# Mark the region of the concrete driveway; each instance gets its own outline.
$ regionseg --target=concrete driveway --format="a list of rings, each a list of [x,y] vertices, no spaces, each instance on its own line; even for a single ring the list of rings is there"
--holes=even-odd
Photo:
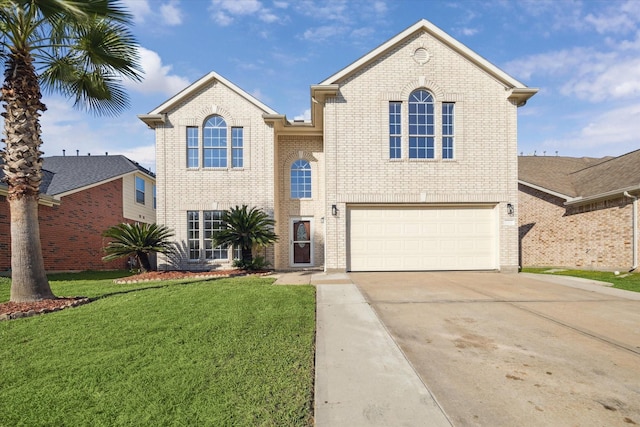
[[[626,426],[640,424],[640,302],[543,281],[523,275],[473,272],[465,273],[444,272],[440,273],[354,273],[350,276],[455,426]]]

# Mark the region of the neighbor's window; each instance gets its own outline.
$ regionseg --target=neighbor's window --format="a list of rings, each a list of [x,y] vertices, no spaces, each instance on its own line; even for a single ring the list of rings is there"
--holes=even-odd
[[[442,159],[454,159],[454,103],[442,103]]]
[[[213,237],[214,233],[221,230],[224,226],[222,219],[223,211],[215,210],[217,211],[203,211],[204,225],[203,223],[204,239],[205,259],[207,260],[228,259],[228,246],[218,246],[214,247]]]
[[[223,168],[227,167],[227,126],[225,120],[220,116],[215,115],[211,117],[205,122],[203,134],[203,168]]]
[[[142,178],[136,176],[135,179],[136,201],[137,203],[144,204],[145,202],[145,180]]]
[[[243,127],[232,127],[232,168],[243,168]]]
[[[422,89],[412,92],[409,98],[409,159],[433,159],[435,154],[434,143],[435,132],[434,119],[434,98],[428,91]]]
[[[199,144],[198,128],[196,127],[187,127],[187,168],[199,168],[199,161],[198,142]]]
[[[187,211],[187,236],[189,251],[189,260],[198,260],[200,257],[200,230],[199,211]]]
[[[389,141],[390,159],[397,159],[401,158],[401,102],[389,102]]]
[[[157,201],[156,194],[156,186],[155,183],[152,187],[153,197],[153,209],[156,209],[156,199]]]
[[[309,162],[300,158],[292,164],[290,174],[291,190],[290,194],[292,199],[296,199],[311,198],[311,167]]]

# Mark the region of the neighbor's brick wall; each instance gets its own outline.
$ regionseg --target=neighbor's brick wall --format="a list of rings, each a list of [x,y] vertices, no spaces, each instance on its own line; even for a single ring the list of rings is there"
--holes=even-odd
[[[175,239],[181,249],[180,256],[171,262],[160,256],[158,262],[159,269],[175,269],[208,270],[219,267],[228,268],[233,260],[226,262],[189,261],[187,239],[187,210],[224,210],[243,204],[261,209],[274,216],[274,143],[273,128],[266,124],[262,116],[263,111],[233,90],[216,81],[182,102],[167,114],[167,123],[156,128],[157,206],[157,223],[165,225],[175,231]],[[235,126],[244,127],[244,167],[240,169],[231,169],[231,131],[228,132],[227,168],[219,169],[187,168],[186,130],[188,126],[199,126],[200,148],[200,162],[202,162],[202,128],[206,119],[215,114],[222,116],[229,127]],[[274,265],[273,247],[266,251],[267,261]],[[264,257],[265,252],[259,254]]]
[[[519,185],[519,204],[520,212],[519,219],[521,263],[523,267],[549,266],[588,269],[616,269],[623,270],[631,266],[633,261],[632,230],[632,199],[620,198],[564,209],[564,200],[524,185]]]
[[[327,270],[347,270],[347,206],[351,204],[428,204],[486,203],[499,205],[499,257],[496,268],[512,271],[517,270],[518,252],[517,219],[506,217],[506,203],[517,204],[517,107],[507,99],[508,93],[503,85],[428,33],[420,32],[410,37],[380,58],[340,82],[339,96],[327,100],[325,108],[325,141],[327,205],[337,204],[340,216],[327,218]],[[424,87],[434,95],[436,103],[436,158],[432,160],[408,160],[408,99],[411,91]],[[441,160],[441,102],[455,102],[455,160]],[[402,101],[402,160],[389,160],[388,101]],[[414,61],[413,53],[420,47],[426,48],[432,56],[424,65]]]
[[[106,241],[100,234],[109,227],[124,221],[122,214],[122,180],[118,179],[83,191],[62,197],[60,205],[51,207],[38,205],[41,243],[46,271],[92,270],[121,269],[127,268],[126,259],[106,263],[102,261],[103,251]],[[0,270],[5,271],[10,268],[10,228],[8,203],[4,197],[0,197],[0,266]]]
[[[290,258],[290,245],[293,237],[290,223],[291,219],[301,217],[312,220],[313,250],[313,267],[324,267],[324,222],[330,214],[325,211],[324,158],[322,136],[291,136],[281,135],[278,140],[277,155],[277,169],[276,193],[278,197],[276,233],[281,237],[276,246],[276,257],[275,268],[279,270],[293,269]],[[290,199],[290,168],[293,162],[301,158],[309,161],[312,169],[312,198],[308,200]]]

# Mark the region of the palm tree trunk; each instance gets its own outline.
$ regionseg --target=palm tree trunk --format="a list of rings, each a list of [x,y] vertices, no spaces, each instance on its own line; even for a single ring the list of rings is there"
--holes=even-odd
[[[5,179],[8,185],[8,198],[11,213],[12,271],[11,301],[20,302],[35,301],[54,297],[45,274],[40,238],[38,215],[38,196],[42,174],[41,143],[39,118],[40,112],[47,109],[41,101],[41,95],[38,81],[29,51],[11,50],[6,61],[5,79],[2,89],[2,98],[6,112],[2,113],[5,122],[6,148],[3,153]]]
[[[11,218],[11,250],[12,280],[10,300],[17,302],[26,302],[56,298],[51,290],[46,276],[41,249],[38,218],[38,204],[37,197],[31,196],[27,196],[19,198],[9,199]]]
[[[252,252],[252,248],[250,247],[242,247],[241,253],[242,259],[245,263],[250,264],[253,260]]]

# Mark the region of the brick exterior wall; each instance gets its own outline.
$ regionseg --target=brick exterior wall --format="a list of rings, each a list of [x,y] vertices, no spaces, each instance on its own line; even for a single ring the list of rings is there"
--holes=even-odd
[[[521,266],[526,267],[563,267],[583,269],[610,270],[627,270],[633,263],[632,227],[632,199],[620,197],[614,199],[565,208],[563,199],[521,184],[519,184],[519,229]]]
[[[351,204],[407,204],[424,206],[447,204],[498,204],[499,253],[496,267],[504,271],[517,271],[518,239],[516,217],[507,217],[506,204],[517,202],[517,108],[507,97],[505,86],[440,41],[424,32],[418,32],[339,83],[339,96],[326,100],[325,109],[326,206],[337,204],[340,214],[336,217],[328,217],[326,222],[327,270],[348,270],[347,209]],[[435,98],[436,158],[432,160],[408,160],[408,100],[412,91],[421,88],[429,90]],[[441,102],[455,102],[455,160],[441,159]],[[389,159],[388,101],[402,101],[402,159]],[[426,48],[430,54],[429,62],[421,64],[412,55],[420,48]]]
[[[276,257],[275,268],[279,270],[291,269],[290,248],[293,237],[292,233],[291,220],[295,218],[311,219],[312,223],[313,263],[310,267],[322,268],[324,264],[324,222],[329,214],[325,214],[324,160],[323,143],[321,137],[286,136],[282,135],[278,138],[277,151],[278,178],[276,182],[277,206],[277,224],[276,233],[280,236],[280,240],[276,246]],[[290,168],[293,162],[301,158],[309,161],[312,169],[312,198],[308,200],[290,199]]]
[[[40,233],[45,269],[49,271],[102,270],[127,268],[126,259],[106,263],[102,262],[103,247],[107,244],[101,234],[108,227],[124,221],[122,214],[122,179],[118,179],[61,198],[61,205],[51,207],[39,205]],[[0,271],[7,271],[10,267],[10,237],[9,206],[4,197],[0,197]]]
[[[264,112],[235,91],[220,82],[214,81],[193,96],[178,105],[167,114],[167,121],[163,126],[156,128],[157,206],[157,222],[174,230],[176,242],[181,249],[179,256],[171,260],[159,256],[158,269],[208,270],[231,267],[232,260],[207,261],[202,258],[198,261],[189,261],[187,226],[187,211],[224,210],[243,204],[262,209],[270,215],[275,215],[274,196],[274,132],[272,127],[266,124],[262,116]],[[206,119],[215,114],[222,116],[229,127],[243,127],[244,136],[244,168],[231,169],[230,136],[228,140],[227,162],[229,167],[222,169],[187,168],[187,150],[186,135],[188,126],[198,126],[200,139],[199,154],[202,162],[202,146],[203,126]],[[270,264],[274,266],[274,252],[272,247],[258,255],[265,256]]]

